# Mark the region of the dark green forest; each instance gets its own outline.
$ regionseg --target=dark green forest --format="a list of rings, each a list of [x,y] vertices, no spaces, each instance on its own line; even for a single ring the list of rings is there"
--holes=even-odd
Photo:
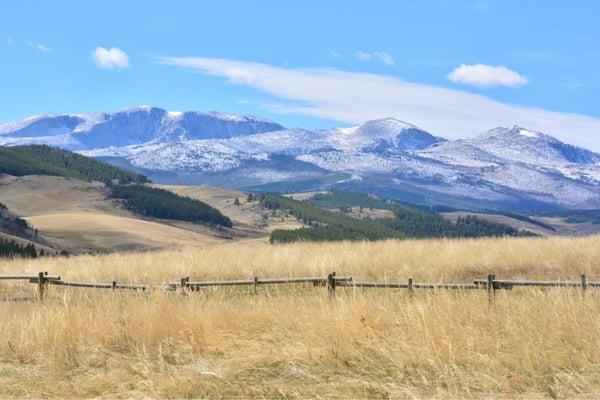
[[[123,206],[131,211],[145,216],[168,219],[215,225],[226,227],[231,227],[232,223],[230,219],[222,214],[220,211],[201,201],[178,195],[166,190],[139,185],[110,185],[111,196],[122,201]]]
[[[410,207],[405,207],[400,203],[357,193],[343,192],[317,195],[316,199],[307,201],[299,201],[273,194],[263,194],[258,198],[266,208],[274,210],[284,210],[311,227],[292,230],[274,230],[269,238],[272,243],[299,241],[364,240],[380,240],[392,238],[430,238],[451,237],[471,238],[489,236],[536,236],[530,232],[517,230],[507,225],[486,221],[470,216],[459,218],[457,222],[453,223],[435,214],[429,213]],[[365,207],[391,210],[394,214],[394,218],[370,219],[360,219],[349,216],[342,212],[329,211],[319,208],[314,204],[344,210],[350,207]]]
[[[339,190],[333,190],[330,192],[316,194],[308,200],[309,203],[320,208],[337,209],[341,208],[360,207],[372,209],[382,209],[389,210],[393,212],[400,208],[410,210],[431,213],[428,207],[404,203],[388,198],[380,197],[368,194]]]
[[[124,170],[96,160],[64,150],[42,145],[29,145],[27,146],[0,147],[0,173],[16,176],[33,175],[46,175],[68,177],[88,181],[95,181],[109,183],[116,181],[121,184],[150,182],[148,178],[142,175]]]
[[[36,258],[38,255],[33,244],[22,245],[13,240],[8,240],[0,239],[0,257],[17,257],[32,258]]]

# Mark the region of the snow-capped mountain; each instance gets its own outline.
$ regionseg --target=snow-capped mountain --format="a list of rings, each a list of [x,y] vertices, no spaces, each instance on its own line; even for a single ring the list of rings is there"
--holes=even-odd
[[[116,147],[149,143],[159,143],[200,139],[227,138],[283,129],[282,125],[256,117],[218,112],[203,113],[197,112],[175,112],[148,106],[141,106],[114,113],[58,114],[35,116],[22,121],[9,123],[0,123],[0,144],[22,144],[37,143],[54,145],[71,150],[85,150],[108,147]]]
[[[510,208],[553,207],[578,208],[600,208],[600,155],[562,142],[548,135],[519,127],[493,129],[474,138],[447,141],[407,123],[391,118],[368,121],[358,126],[325,130],[286,129],[279,124],[256,117],[225,113],[173,112],[158,108],[143,106],[113,113],[46,115],[10,123],[0,123],[0,145],[40,143],[66,148],[147,174],[156,181],[217,184],[227,186],[274,190],[312,190],[328,186],[372,191],[413,201],[436,204]]]

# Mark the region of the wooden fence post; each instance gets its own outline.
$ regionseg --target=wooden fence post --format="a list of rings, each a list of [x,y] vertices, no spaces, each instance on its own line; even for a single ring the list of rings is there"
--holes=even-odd
[[[327,286],[329,298],[331,299],[335,298],[336,280],[335,281],[336,272],[333,272],[327,275]]]
[[[111,286],[113,291],[117,288],[117,283],[116,281],[112,281],[112,282]]]
[[[412,299],[413,297],[414,292],[413,283],[413,278],[409,278],[408,281],[408,286],[409,298]]]
[[[581,288],[582,296],[585,296],[586,291],[587,287],[586,273],[582,273],[581,276]]]
[[[495,275],[490,273],[487,277],[487,281],[488,301],[489,305],[493,305],[495,300],[495,282],[494,284],[495,279]]]
[[[189,282],[189,277],[184,277],[186,278],[181,278],[180,283],[181,288],[183,296],[184,295],[186,295],[186,289],[188,289],[187,286],[187,282]]]
[[[253,280],[253,293],[254,295],[258,295],[258,284],[259,280],[257,276],[255,276]]]
[[[43,299],[44,292],[46,279],[44,273],[44,272],[39,272],[38,275],[38,293],[40,302]]]

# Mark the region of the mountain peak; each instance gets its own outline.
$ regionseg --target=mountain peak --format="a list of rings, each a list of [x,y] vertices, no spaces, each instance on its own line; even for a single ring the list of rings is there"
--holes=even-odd
[[[515,125],[509,128],[498,127],[482,134],[468,142],[490,153],[503,158],[517,161],[535,163],[563,163],[567,162],[581,164],[594,164],[600,162],[600,155],[585,149],[567,144],[549,135]]]
[[[490,139],[501,140],[514,139],[512,140],[523,139],[544,139],[547,141],[557,141],[557,139],[545,134],[516,125],[509,128],[505,127],[497,127],[481,134],[475,138],[478,140],[485,140]]]
[[[0,123],[0,132],[3,136],[2,144],[24,144],[37,143],[57,145],[70,150],[93,149],[112,146],[141,145],[145,143],[183,140],[228,138],[285,129],[280,125],[262,118],[222,112],[168,111],[162,108],[146,105],[141,105],[114,112],[71,114],[50,114],[11,123]]]
[[[399,130],[413,128],[417,128],[416,126],[395,118],[391,117],[383,118],[372,120],[367,121],[359,125],[359,127],[370,127],[389,130],[394,129]]]

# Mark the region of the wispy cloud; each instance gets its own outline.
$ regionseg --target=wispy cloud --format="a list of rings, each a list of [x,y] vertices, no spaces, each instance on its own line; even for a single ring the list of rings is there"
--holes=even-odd
[[[336,51],[332,50],[330,50],[329,53],[330,56],[334,58],[342,58],[342,54]]]
[[[378,59],[379,57],[380,61],[387,65],[395,65],[395,61],[393,57],[388,53],[384,52],[375,52],[374,54]]]
[[[392,55],[386,52],[376,52],[370,53],[362,51],[355,51],[355,58],[360,61],[368,61],[374,59],[378,60],[384,64],[391,66],[396,64],[395,60]]]
[[[36,47],[39,51],[46,53],[50,53],[54,50],[42,44],[37,44]]]
[[[529,78],[504,66],[493,66],[482,64],[475,64],[471,65],[463,64],[454,69],[447,77],[450,81],[477,87],[486,87],[499,86],[518,87],[527,84]]]
[[[8,37],[7,36],[6,41],[9,46],[12,46],[14,42],[15,41],[11,38],[13,37]]]
[[[126,69],[130,68],[129,56],[122,50],[115,47],[108,49],[102,47],[98,47],[93,51],[92,51],[91,55],[96,64],[98,68],[107,70],[118,69]]]
[[[25,42],[24,42],[26,46],[37,50],[44,53],[48,54],[53,52],[53,49],[43,44],[39,43],[35,43],[30,40],[25,40]],[[12,39],[8,38],[11,40],[10,44],[12,45]]]
[[[369,53],[368,53],[361,51],[356,51],[355,54],[355,58],[360,61],[367,61],[371,59],[372,57],[373,56]]]
[[[349,72],[332,69],[289,69],[258,63],[212,58],[188,57],[165,57],[158,59],[159,63],[185,68],[226,79],[233,84],[249,86],[280,99],[278,112],[282,112],[306,115],[348,123],[356,123],[387,116],[399,118],[415,124],[436,134],[452,138],[470,136],[497,126],[511,126],[515,124],[554,135],[568,142],[600,150],[600,118],[577,114],[557,112],[531,107],[503,103],[487,97],[458,90],[408,82],[391,76]]]

